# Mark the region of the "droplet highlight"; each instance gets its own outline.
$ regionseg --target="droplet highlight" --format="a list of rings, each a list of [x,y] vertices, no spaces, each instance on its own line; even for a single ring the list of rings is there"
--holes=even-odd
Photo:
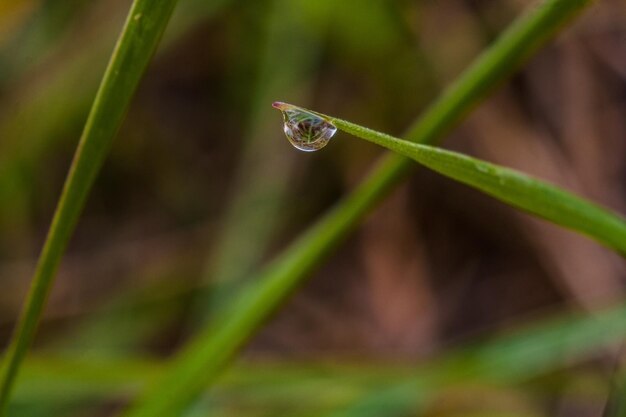
[[[335,134],[337,129],[330,121],[321,116],[286,103],[276,102],[272,106],[282,112],[284,123],[283,128],[286,136],[291,144],[296,148],[302,151],[309,152],[317,151],[325,146]]]

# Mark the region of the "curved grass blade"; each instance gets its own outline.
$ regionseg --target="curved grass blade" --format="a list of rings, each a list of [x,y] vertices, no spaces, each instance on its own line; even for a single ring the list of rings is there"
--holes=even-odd
[[[167,24],[177,0],[166,0],[155,2],[148,0],[135,0],[131,8],[93,104],[75,155],[45,243],[41,253],[28,296],[5,358],[0,376],[0,415],[4,414],[19,367],[33,338],[59,263],[82,210],[86,198],[124,116],[130,100]]]
[[[263,271],[249,290],[244,292],[228,313],[204,329],[176,356],[161,380],[137,401],[125,415],[129,417],[154,417],[177,414],[193,400],[205,387],[213,382],[237,351],[290,293],[350,231],[354,229],[367,212],[399,182],[412,166],[411,160],[395,155],[390,155],[381,161],[370,175],[334,209],[311,228]],[[524,61],[527,57],[593,0],[544,0],[513,23],[511,27],[462,74],[457,80],[424,114],[406,136],[412,142],[433,143],[462,120],[463,116]]]
[[[560,188],[511,169],[506,168],[458,153],[442,149],[410,142],[343,120],[323,115],[339,129],[350,134],[377,144],[406,157],[410,158],[434,171],[479,190],[501,201],[554,223],[587,235],[626,256],[626,220],[611,212]]]

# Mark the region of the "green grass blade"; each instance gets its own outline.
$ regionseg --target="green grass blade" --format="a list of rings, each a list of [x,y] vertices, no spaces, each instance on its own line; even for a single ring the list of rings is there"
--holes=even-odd
[[[411,159],[443,175],[482,191],[496,199],[557,224],[587,235],[622,254],[626,254],[626,221],[617,215],[592,203],[559,188],[511,169],[506,168],[458,153],[429,146],[414,143],[396,138],[347,121],[323,115],[339,129],[350,134],[377,144]]]
[[[7,352],[0,376],[0,415],[4,413],[18,369],[33,338],[59,263],[84,205],[85,200],[123,118],[131,98],[148,63],[156,48],[177,0],[154,2],[147,0],[136,0],[133,4],[98,91],[82,135],[37,266],[26,302]]]
[[[217,327],[208,326],[187,346],[174,359],[163,379],[138,400],[125,415],[129,417],[155,417],[165,415],[176,415],[208,385],[212,383],[236,352],[288,295],[357,224],[369,210],[399,181],[413,164],[407,158],[392,155],[383,159],[373,172],[338,206],[306,232],[256,279],[254,284],[221,319],[215,321]],[[588,0],[549,0],[542,2],[516,21],[492,46],[475,61],[423,116],[410,131],[407,138],[414,142],[433,143],[462,119],[463,115],[468,112],[540,45],[592,1]]]

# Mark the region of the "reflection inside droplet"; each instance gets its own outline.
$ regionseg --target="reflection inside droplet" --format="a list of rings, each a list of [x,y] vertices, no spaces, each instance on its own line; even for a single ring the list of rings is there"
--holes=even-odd
[[[316,114],[288,104],[280,102],[274,102],[273,107],[282,111],[284,122],[284,131],[288,139],[293,146],[298,149],[306,152],[310,152],[318,150],[324,147],[334,135],[337,129],[331,122]]]

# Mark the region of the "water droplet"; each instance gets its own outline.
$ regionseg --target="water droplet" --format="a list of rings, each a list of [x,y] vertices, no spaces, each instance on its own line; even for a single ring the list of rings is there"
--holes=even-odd
[[[284,132],[291,144],[296,148],[303,151],[308,152],[316,151],[324,147],[334,135],[337,129],[330,121],[321,116],[286,103],[278,102],[274,102],[273,107],[279,109],[282,113],[284,121]]]

